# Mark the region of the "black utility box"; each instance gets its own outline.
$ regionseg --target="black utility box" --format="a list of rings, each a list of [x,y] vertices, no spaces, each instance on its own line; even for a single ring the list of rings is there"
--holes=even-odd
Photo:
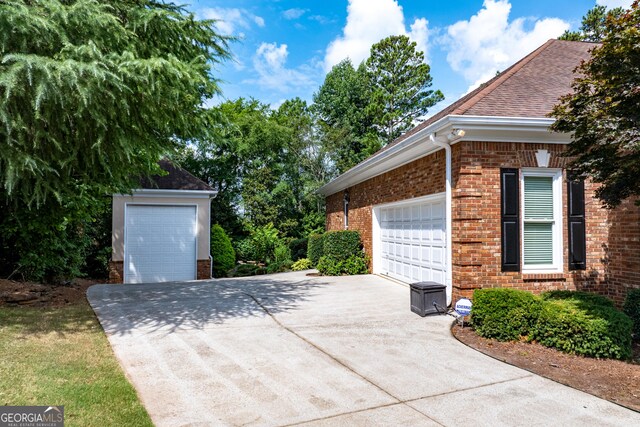
[[[446,311],[446,286],[435,282],[418,282],[410,285],[410,299],[411,311],[423,317],[429,314],[434,314],[444,312]]]

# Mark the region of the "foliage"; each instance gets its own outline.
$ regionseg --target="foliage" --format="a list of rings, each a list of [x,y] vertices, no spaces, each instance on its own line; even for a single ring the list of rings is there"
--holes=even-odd
[[[236,255],[237,259],[243,261],[252,261],[258,259],[256,252],[255,247],[251,238],[246,238],[233,242]]]
[[[267,272],[266,268],[260,266],[255,264],[239,264],[228,272],[229,277],[245,277],[264,274]]]
[[[597,5],[590,9],[582,19],[580,27],[578,31],[571,31],[567,30],[558,38],[561,40],[581,41],[592,42],[600,42],[604,36],[606,25],[606,21],[609,16],[615,18],[620,16],[625,10],[619,7],[607,11],[607,7],[602,5]]]
[[[274,261],[278,263],[284,263],[282,262],[292,261],[291,252],[290,248],[281,241],[276,245],[274,252]]]
[[[562,290],[557,290],[551,291],[544,292],[541,296],[542,299],[546,301],[551,300],[572,300],[589,305],[595,305],[615,308],[615,306],[612,300],[601,295],[589,292]]]
[[[628,315],[632,319],[633,323],[633,331],[636,338],[640,338],[640,289],[630,289],[627,294],[625,300],[623,308],[624,313]]]
[[[279,231],[270,223],[264,226],[255,228],[251,232],[251,242],[254,248],[256,257],[255,261],[259,261],[268,264],[276,260],[276,248],[282,245],[279,238]]]
[[[326,76],[323,84],[313,96],[313,110],[317,116],[319,126],[322,136],[322,145],[329,154],[336,168],[338,173],[342,173],[377,151],[381,146],[381,140],[373,129],[373,119],[367,111],[367,106],[371,99],[371,93],[364,66],[355,68],[348,58],[333,67]]]
[[[572,82],[573,94],[562,97],[560,103],[554,107],[552,115],[557,119],[551,130],[573,134],[567,154],[574,157],[570,167],[583,176],[588,176],[601,185],[596,189],[596,194],[608,207],[614,207],[627,197],[640,195],[640,182],[637,178],[640,174],[640,111],[637,107],[640,103],[640,34],[640,8],[636,0],[630,10],[615,16],[609,16],[606,21],[601,45],[593,48],[591,60],[581,63],[577,70],[579,77]]]
[[[231,241],[223,229],[219,224],[216,224],[211,227],[211,235],[210,239],[211,253],[213,263],[212,267],[213,273],[215,278],[226,277],[228,271],[232,269],[235,265],[236,257]]]
[[[164,154],[173,150],[178,142],[202,136],[211,118],[202,103],[220,92],[217,82],[211,77],[213,65],[228,57],[227,39],[215,32],[213,20],[199,20],[179,5],[149,0],[135,0],[101,2],[96,0],[45,0],[34,2],[7,0],[0,5],[0,139],[4,143],[0,155],[0,185],[9,201],[37,206],[53,200],[63,204],[69,198],[74,198],[76,187],[85,185],[106,194],[131,187],[134,177],[157,171],[156,162]]]
[[[430,90],[432,83],[429,64],[424,63],[424,53],[416,49],[416,43],[411,41],[406,35],[387,37],[371,47],[370,55],[366,62],[366,76],[372,94],[366,109],[373,118],[374,123],[385,142],[389,143],[413,126],[416,119],[427,114],[428,110],[436,104],[445,98],[439,90]]]
[[[291,269],[294,271],[300,271],[310,269],[312,268],[312,263],[310,259],[306,258],[301,258],[299,259],[293,263]]]
[[[359,232],[352,230],[341,230],[337,231],[330,231],[324,234],[323,241],[323,255],[326,256],[338,259],[345,259],[353,255],[357,255],[362,253],[362,245]]]
[[[520,290],[504,288],[490,288],[474,290],[473,299],[472,324],[478,335],[487,338],[494,338],[500,341],[518,340],[519,338],[530,334],[534,326],[542,306],[540,299],[529,292]]]
[[[543,345],[555,348],[564,352],[593,357],[599,357],[621,359],[628,359],[631,355],[631,341],[632,321],[623,313],[611,306],[598,304],[596,299],[585,299],[578,296],[571,297],[567,294],[560,298],[556,297],[547,297],[538,318],[535,328],[531,337]]]
[[[363,255],[355,254],[344,259],[340,259],[328,256],[321,257],[317,264],[317,268],[320,273],[324,275],[335,276],[346,275],[368,274],[368,269],[367,260]]]
[[[307,255],[310,260],[315,267],[319,260],[323,255],[324,239],[323,241],[324,235],[322,234],[311,234],[308,239],[308,246]]]
[[[289,247],[291,252],[291,259],[294,261],[304,258],[306,258],[307,254],[308,242],[308,238],[302,238],[298,239],[294,239],[289,243]]]
[[[270,274],[291,271],[292,263],[294,262],[289,259],[288,260],[282,261],[276,261],[269,264],[266,268],[266,272]]]

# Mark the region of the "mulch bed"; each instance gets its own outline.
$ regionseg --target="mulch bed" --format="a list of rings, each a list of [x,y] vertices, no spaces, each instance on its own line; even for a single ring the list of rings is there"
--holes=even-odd
[[[37,283],[27,282],[21,282],[10,280],[0,279],[0,306],[55,307],[86,303],[86,289],[96,283],[105,283],[105,280],[81,279],[75,279],[66,284],[54,285],[45,285]]]
[[[468,326],[463,328],[458,325],[454,325],[451,332],[458,340],[472,348],[499,360],[526,370],[547,378],[631,409],[640,412],[640,342],[634,342],[634,355],[631,362],[606,359],[596,359],[567,354],[554,349],[548,348],[536,343],[518,342],[501,342],[480,337]]]

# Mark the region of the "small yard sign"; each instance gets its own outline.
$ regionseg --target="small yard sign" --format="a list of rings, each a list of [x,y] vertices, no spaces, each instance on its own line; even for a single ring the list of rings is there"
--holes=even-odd
[[[468,316],[471,312],[472,308],[472,303],[469,299],[463,298],[459,300],[458,300],[455,305],[455,311],[460,315],[464,317],[464,316]]]

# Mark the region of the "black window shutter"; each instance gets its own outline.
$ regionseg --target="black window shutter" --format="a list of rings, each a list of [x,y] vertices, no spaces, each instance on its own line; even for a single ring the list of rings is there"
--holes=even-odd
[[[519,198],[519,169],[505,168],[501,170],[501,213],[502,271],[520,271],[520,231]]]
[[[568,179],[567,187],[568,189],[568,235],[569,257],[569,270],[586,270],[586,234],[585,211],[584,180],[576,180]]]

